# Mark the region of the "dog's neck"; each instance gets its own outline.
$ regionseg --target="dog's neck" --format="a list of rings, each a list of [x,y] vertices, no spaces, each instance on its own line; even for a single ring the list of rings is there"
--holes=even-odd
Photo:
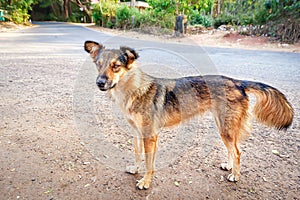
[[[149,89],[149,88],[153,82],[153,77],[143,72],[139,67],[135,66],[133,66],[133,68],[129,70],[125,76],[119,81],[115,88],[111,89],[110,94],[111,96],[114,100],[121,108],[126,110],[131,104],[134,100],[134,99],[139,97],[145,94]]]

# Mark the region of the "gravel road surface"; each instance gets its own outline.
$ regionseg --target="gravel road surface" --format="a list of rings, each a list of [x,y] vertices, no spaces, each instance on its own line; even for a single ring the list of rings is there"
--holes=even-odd
[[[299,199],[300,179],[299,167],[300,129],[300,53],[294,53],[217,48],[194,45],[167,43],[167,41],[151,41],[131,39],[125,34],[114,36],[72,24],[51,22],[37,23],[35,27],[14,32],[0,34],[0,110],[1,114],[0,129],[0,199],[159,199]],[[106,94],[96,89],[95,80],[97,75],[96,69],[83,49],[84,40],[93,40],[103,43],[108,48],[118,48],[123,45],[132,47],[140,52],[139,62],[142,69],[153,75],[163,77],[177,77],[200,74],[221,74],[240,79],[254,80],[266,83],[281,90],[294,107],[295,114],[294,123],[286,132],[279,132],[254,122],[252,136],[242,144],[242,175],[240,183],[233,183],[226,181],[228,173],[219,169],[219,164],[226,159],[226,150],[218,136],[212,117],[208,114],[175,128],[161,131],[159,150],[157,158],[157,168],[151,188],[145,191],[140,191],[135,188],[135,183],[142,175],[125,174],[125,166],[134,160],[131,130],[125,122],[121,114]]]

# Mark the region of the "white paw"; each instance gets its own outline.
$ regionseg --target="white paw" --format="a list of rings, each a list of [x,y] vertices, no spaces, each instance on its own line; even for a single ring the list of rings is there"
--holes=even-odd
[[[135,166],[127,166],[126,168],[126,172],[132,174],[137,174],[139,170],[139,167]]]
[[[226,163],[221,163],[220,169],[221,168],[223,170],[228,171],[232,169],[233,168]]]
[[[227,180],[231,182],[235,182],[239,181],[239,177],[241,176],[235,175],[232,173],[228,175]]]
[[[136,186],[137,188],[141,190],[144,189],[149,189],[151,183],[151,179],[147,179],[143,178],[139,180],[138,179]]]

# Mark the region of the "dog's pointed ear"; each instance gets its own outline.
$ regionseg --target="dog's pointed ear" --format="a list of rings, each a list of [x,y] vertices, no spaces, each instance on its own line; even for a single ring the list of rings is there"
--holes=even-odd
[[[123,46],[121,46],[120,49],[123,54],[126,58],[127,60],[127,64],[129,65],[135,61],[133,60],[136,60],[139,56],[137,52],[133,49],[129,47]]]
[[[97,56],[101,50],[105,49],[106,48],[102,45],[96,42],[92,41],[85,41],[84,46],[85,51],[87,51],[93,59],[95,62],[95,60]]]

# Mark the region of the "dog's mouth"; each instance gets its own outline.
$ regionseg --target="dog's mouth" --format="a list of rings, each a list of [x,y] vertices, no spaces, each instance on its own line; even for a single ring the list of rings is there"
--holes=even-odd
[[[114,88],[117,84],[115,82],[114,84],[110,86],[109,84],[105,84],[104,87],[99,87],[98,85],[98,88],[102,91],[107,91]]]

